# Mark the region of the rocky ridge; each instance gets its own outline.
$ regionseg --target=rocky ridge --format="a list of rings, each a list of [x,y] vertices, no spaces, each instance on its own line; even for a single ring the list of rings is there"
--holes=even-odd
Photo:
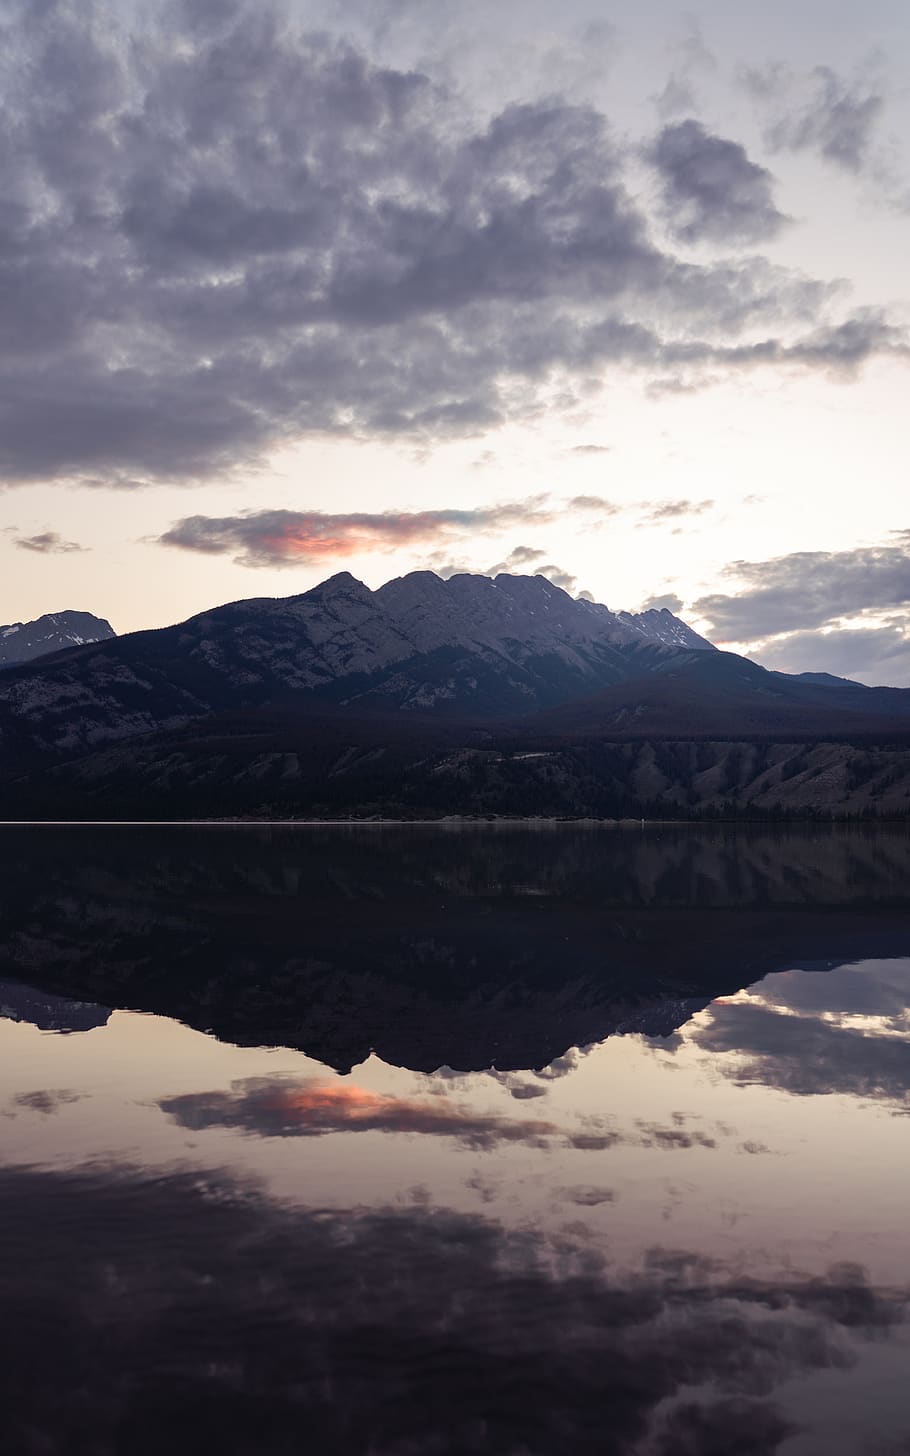
[[[71,753],[134,735],[179,727],[210,714],[313,696],[340,706],[378,711],[447,711],[463,716],[498,717],[552,706],[680,661],[681,649],[663,640],[669,631],[686,640],[688,653],[715,650],[669,613],[618,616],[603,605],[573,598],[542,577],[457,575],[445,581],[429,572],[414,572],[373,591],[344,571],[303,594],[281,599],[250,599],[210,610],[174,627],[134,634],[53,656],[33,666],[10,670],[0,684],[0,742],[5,747]]]

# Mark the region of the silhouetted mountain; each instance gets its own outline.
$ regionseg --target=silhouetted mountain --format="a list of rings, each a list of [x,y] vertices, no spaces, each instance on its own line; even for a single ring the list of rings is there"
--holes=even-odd
[[[902,831],[771,831],[506,830],[267,830],[211,827],[206,829],[38,829],[0,835],[0,851],[9,867],[0,892],[0,932],[10,973],[60,996],[166,1014],[236,1043],[291,1045],[343,1071],[376,1052],[389,1062],[419,1070],[547,1067],[567,1050],[618,1033],[668,1034],[715,995],[733,992],[775,970],[910,952],[910,841]]]
[[[910,689],[874,688],[813,674],[792,678],[715,649],[665,609],[632,616],[571,596],[540,577],[437,576],[417,571],[372,592],[345,572],[294,598],[246,600],[216,609],[173,627],[88,645],[5,671],[0,682],[1,811],[5,817],[151,817],[491,813],[615,817],[736,805],[782,811],[907,812],[910,758],[902,741],[888,742],[889,757],[868,767],[860,741],[910,733]],[[806,779],[798,747],[810,736],[826,744],[854,740],[834,775],[814,763]],[[674,752],[656,777],[649,769],[645,740],[675,742],[707,738],[719,745],[714,755]],[[792,751],[769,761],[758,740],[782,740]],[[759,765],[749,779],[736,766],[736,758]]]
[[[770,671],[736,654],[715,651],[711,654],[681,654],[654,673],[540,713],[527,720],[535,732],[547,731],[562,735],[580,733],[654,735],[712,734],[743,735],[785,732],[848,734],[884,730],[904,719],[910,730],[910,689],[870,688],[852,682],[811,674],[794,677]]]
[[[0,669],[28,662],[68,648],[111,639],[117,635],[107,621],[85,612],[67,610],[57,613],[47,614],[33,621],[0,626]]]
[[[30,1023],[44,1031],[67,1033],[87,1031],[105,1025],[111,1014],[110,1008],[86,1001],[53,994],[11,980],[0,980],[0,1016],[13,1021]]]
[[[402,711],[500,719],[586,695],[599,686],[630,680],[688,656],[713,655],[713,649],[667,612],[622,618],[596,603],[577,601],[541,577],[458,575],[445,582],[427,571],[394,580],[374,593],[344,572],[296,598],[248,600],[217,608],[172,628],[134,634],[10,672],[0,686],[0,739],[6,751],[75,753],[109,741],[181,725],[214,713],[309,699],[374,712]],[[688,642],[685,650],[665,643],[669,635]]]

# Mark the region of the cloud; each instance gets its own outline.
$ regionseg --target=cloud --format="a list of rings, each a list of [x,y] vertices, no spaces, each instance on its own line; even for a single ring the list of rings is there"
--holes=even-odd
[[[605,514],[615,514],[619,508],[614,504],[603,497],[589,494],[583,494],[570,498],[565,504],[570,510],[598,512]]]
[[[125,486],[224,477],[306,437],[407,438],[421,443],[489,430],[504,421],[525,419],[617,368],[650,374],[789,367],[850,373],[869,357],[904,352],[905,336],[882,315],[829,316],[838,289],[757,259],[688,263],[656,245],[645,213],[624,182],[625,159],[601,111],[556,97],[512,104],[483,122],[424,72],[375,64],[351,41],[301,31],[266,0],[149,6],[144,21],[108,0],[87,7],[72,0],[11,0],[3,40],[11,71],[2,102],[4,133],[17,141],[3,156],[5,212],[0,282],[7,304],[0,353],[0,477],[7,484],[49,479]]]
[[[83,551],[87,549],[78,543],[63,538],[56,532],[48,530],[29,537],[13,537],[14,545],[18,548],[41,554],[64,554]]]
[[[684,603],[678,595],[671,593],[666,593],[647,599],[639,610],[643,611],[653,610],[660,611],[666,609],[677,616],[683,609]]]
[[[571,573],[550,562],[539,567],[533,574],[543,576],[554,585],[570,593],[575,591],[577,584],[577,578]]]
[[[501,571],[506,572],[513,571],[520,567],[539,563],[546,553],[542,549],[525,546],[518,546],[511,551],[506,559],[487,571],[487,575],[496,575]]]
[[[910,1108],[910,1045],[905,1024],[902,1035],[880,1035],[869,1029],[841,1024],[824,1010],[818,1015],[792,1015],[756,1002],[713,1003],[707,1025],[696,1028],[691,1040],[710,1054],[736,1053],[736,1060],[716,1065],[737,1084],[758,1083],[779,1088],[798,1096],[835,1095],[874,1100],[878,1105],[906,1114]]]
[[[339,1132],[400,1132],[450,1138],[478,1150],[516,1141],[540,1147],[560,1130],[551,1122],[476,1113],[442,1095],[416,1100],[377,1093],[354,1084],[314,1080],[288,1084],[271,1079],[250,1079],[232,1084],[231,1092],[190,1093],[161,1100],[160,1107],[184,1127],[199,1129],[225,1125],[266,1137],[317,1137]]]
[[[705,42],[701,28],[695,18],[688,16],[685,23],[685,34],[672,46],[675,62],[662,92],[654,99],[661,117],[668,117],[684,112],[693,112],[697,107],[696,82],[717,70],[717,60]]]
[[[800,1426],[773,1408],[754,1400],[733,1397],[708,1404],[687,1402],[676,1405],[672,1413],[672,1426],[656,1450],[656,1456],[698,1456],[705,1452],[735,1452],[737,1456],[766,1456],[781,1449],[784,1441],[800,1432]]]
[[[708,132],[699,122],[690,119],[664,127],[647,154],[661,179],[664,210],[673,236],[687,243],[710,241],[753,243],[775,237],[788,220],[775,206],[773,198],[774,179],[769,171],[750,160],[742,145]]]
[[[759,562],[734,561],[723,573],[743,584],[735,594],[713,593],[699,598],[693,608],[723,641],[746,642],[809,629],[817,629],[863,613],[910,606],[910,530],[897,532],[892,543],[836,552],[799,552]]]
[[[874,684],[910,685],[910,530],[896,531],[889,542],[837,552],[800,552],[759,562],[733,562],[723,573],[740,584],[738,591],[709,593],[692,603],[690,613],[708,624],[707,631],[717,640],[738,645],[769,667],[786,672],[821,671]]]
[[[288,567],[319,564],[373,551],[388,551],[416,543],[439,542],[473,536],[482,531],[497,532],[515,524],[544,526],[567,511],[612,513],[617,508],[598,496],[580,496],[559,503],[541,495],[523,501],[469,509],[444,509],[430,511],[332,514],[321,512],[278,510],[248,511],[232,517],[191,516],[178,521],[154,540],[159,544],[209,555],[233,554],[237,564],[249,567]],[[545,550],[520,544],[505,557],[479,574],[494,577],[500,573],[541,575],[566,591],[574,591],[578,579],[555,563],[547,563]],[[430,568],[444,578],[477,568],[437,550],[430,558]]]
[[[11,1450],[64,1449],[76,1410],[99,1450],[123,1449],[125,1434],[146,1450],[197,1451],[202,1430],[211,1448],[230,1454],[263,1448],[296,1449],[305,1430],[313,1446],[330,1451],[469,1451],[486,1456],[508,1450],[621,1453],[646,1446],[669,1456],[710,1450],[771,1455],[790,1428],[773,1399],[783,1386],[815,1373],[849,1369],[876,1342],[894,1341],[906,1309],[906,1293],[873,1284],[856,1265],[833,1266],[825,1275],[743,1276],[688,1252],[652,1251],[635,1272],[605,1266],[596,1249],[562,1240],[557,1248],[538,1233],[427,1205],[330,1210],[280,1203],[224,1174],[99,1168],[65,1171],[0,1168],[0,1285],[15,1338],[8,1340],[0,1375],[5,1431]],[[79,1243],[59,1237],[61,1208]]]
[[[614,1202],[615,1198],[615,1193],[612,1189],[588,1185],[565,1188],[562,1192],[564,1197],[569,1201],[582,1207],[593,1207]]]
[[[553,584],[570,593],[575,591],[577,579],[573,574],[552,563],[546,563],[546,553],[540,549],[520,546],[511,551],[508,556],[487,569],[483,574],[490,577],[494,577],[502,573],[509,574],[530,574],[544,577]],[[446,574],[455,575],[455,570]]]
[[[571,447],[569,453],[584,455],[598,455],[608,453],[612,450],[610,446],[590,443],[592,444],[581,444]]]
[[[766,140],[773,149],[795,151],[813,150],[838,167],[854,174],[860,173],[871,161],[876,128],[884,108],[884,98],[860,78],[851,82],[827,66],[818,66],[805,78],[795,75],[786,66],[779,65],[766,68],[747,70],[744,75],[745,84],[756,99],[772,106],[777,111],[766,131]]]
[[[878,627],[862,627],[796,632],[772,638],[752,649],[765,666],[788,673],[812,671],[879,684],[910,685],[910,619],[903,624]]]
[[[714,507],[714,500],[695,501],[688,499],[678,499],[656,502],[642,502],[645,513],[644,519],[647,524],[659,524],[666,521],[674,521],[687,517],[694,517],[702,515]]]
[[[867,1018],[869,1028],[903,1037],[910,1031],[910,973],[906,959],[895,959],[841,965],[824,972],[801,971],[772,974],[760,983],[760,996],[763,1004],[830,1020],[842,1017]]]
[[[69,1089],[44,1089],[33,1092],[17,1094],[12,1100],[15,1107],[39,1112],[45,1115],[51,1115],[59,1111],[61,1107],[81,1100],[82,1094]]]
[[[352,1083],[319,1079],[293,1081],[276,1078],[251,1078],[233,1082],[229,1091],[189,1093],[161,1099],[159,1106],[182,1126],[196,1130],[214,1127],[236,1128],[260,1137],[319,1137],[334,1133],[378,1132],[417,1134],[456,1141],[480,1152],[506,1143],[522,1143],[539,1149],[558,1144],[578,1151],[604,1151],[624,1143],[670,1151],[698,1146],[715,1148],[715,1141],[699,1131],[687,1132],[682,1114],[671,1127],[637,1122],[634,1132],[622,1133],[599,1118],[587,1119],[579,1129],[566,1128],[549,1121],[479,1113],[440,1092],[420,1100],[379,1093]],[[527,1100],[528,1088],[523,1088],[520,1100]]]
[[[314,564],[366,552],[471,535],[476,532],[502,529],[517,524],[545,524],[553,520],[553,510],[542,496],[525,501],[471,509],[446,509],[430,511],[332,514],[316,511],[267,510],[249,511],[230,517],[191,516],[178,521],[156,539],[159,544],[205,554],[234,554],[238,564],[254,567],[295,566]]]

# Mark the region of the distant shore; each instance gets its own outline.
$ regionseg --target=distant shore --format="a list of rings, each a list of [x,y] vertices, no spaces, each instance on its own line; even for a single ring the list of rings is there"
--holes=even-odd
[[[773,827],[809,826],[823,828],[858,828],[898,823],[910,829],[910,815],[871,817],[856,816],[755,817],[703,818],[624,818],[618,819],[582,817],[451,815],[432,818],[400,818],[372,816],[361,818],[248,818],[240,817],[169,819],[44,819],[0,820],[0,829],[20,828],[115,827],[265,827],[372,829],[417,827],[439,829],[519,827],[532,829],[581,828],[646,829],[650,828]]]

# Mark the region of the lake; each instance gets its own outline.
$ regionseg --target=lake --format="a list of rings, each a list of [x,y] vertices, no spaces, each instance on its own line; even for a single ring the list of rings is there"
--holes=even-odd
[[[910,1119],[910,832],[905,828],[470,826],[261,826],[0,828],[0,1432],[10,1456],[315,1452],[354,1456],[611,1456],[893,1456],[910,1451]]]

